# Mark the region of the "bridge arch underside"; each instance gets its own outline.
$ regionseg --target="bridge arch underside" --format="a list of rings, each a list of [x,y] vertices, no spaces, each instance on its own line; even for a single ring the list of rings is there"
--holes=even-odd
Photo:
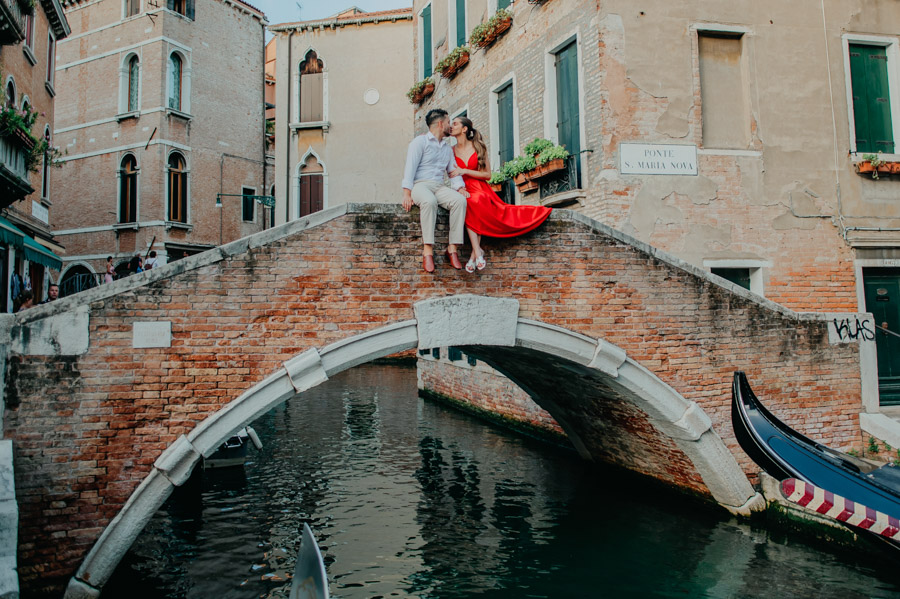
[[[418,319],[388,325],[321,348],[307,350],[285,363],[278,371],[245,392],[176,441],[159,458],[148,475],[98,539],[67,588],[66,599],[96,597],[132,543],[174,488],[186,482],[195,466],[236,431],[288,399],[323,382],[339,372],[402,350],[455,345],[492,366],[518,384],[560,423],[583,458],[619,465],[707,496],[733,513],[746,514],[761,507],[762,501],[700,407],[688,401],[616,346],[556,326],[514,317],[498,333],[496,325],[474,322],[473,326],[458,328],[444,326],[460,315],[442,304],[458,302],[455,297],[424,301],[431,309],[416,310]],[[468,295],[472,301],[467,309],[483,314],[497,314],[495,299]],[[434,308],[445,314],[434,318]]]

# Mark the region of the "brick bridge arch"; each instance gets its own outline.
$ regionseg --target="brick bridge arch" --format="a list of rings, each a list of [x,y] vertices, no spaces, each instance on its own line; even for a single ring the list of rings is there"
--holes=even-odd
[[[558,210],[538,232],[492,246],[489,269],[476,277],[441,267],[435,277],[419,272],[416,219],[392,206],[344,205],[161,268],[0,320],[0,334],[7,334],[4,436],[13,441],[20,520],[19,571],[24,588],[68,587],[67,598],[97,596],[124,552],[173,488],[185,481],[201,455],[208,455],[229,435],[280,402],[342,370],[408,348],[459,345],[513,379],[557,419],[583,457],[615,463],[706,496],[738,514],[759,506],[760,499],[749,483],[757,469],[736,447],[728,413],[731,373],[738,368],[749,372],[758,390],[775,398],[770,405],[802,432],[839,447],[858,442],[861,404],[860,344],[836,343],[824,315],[795,314],[577,214]],[[819,402],[811,408],[805,392],[815,389]]]

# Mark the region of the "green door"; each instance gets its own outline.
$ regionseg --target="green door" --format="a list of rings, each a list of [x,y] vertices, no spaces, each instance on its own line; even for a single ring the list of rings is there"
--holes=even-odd
[[[431,8],[430,4],[421,11],[421,24],[423,32],[422,38],[423,40],[422,58],[423,64],[423,78],[430,77],[433,73],[432,23]]]
[[[498,170],[505,163],[513,158],[516,154],[515,149],[513,117],[513,87],[511,83],[497,92],[498,127],[499,137],[499,154],[500,164],[493,166],[494,170]],[[504,183],[504,189],[501,197],[505,202],[513,204],[515,198],[514,183],[511,179]]]
[[[851,44],[849,48],[854,117],[856,136],[856,146],[858,153],[871,152],[894,153],[894,146],[888,76],[886,47],[858,44]]]
[[[577,50],[577,44],[573,41],[556,54],[556,72],[558,123],[557,122],[559,144],[565,147],[571,155],[577,157],[581,151],[580,140],[580,119],[578,85]],[[578,180],[580,184],[580,161],[576,158],[575,163],[578,170]]]
[[[866,273],[864,278],[866,310],[873,314],[876,327],[876,341],[880,399],[882,405],[893,405],[900,404],[900,335],[900,307],[900,271],[880,269],[873,274]]]

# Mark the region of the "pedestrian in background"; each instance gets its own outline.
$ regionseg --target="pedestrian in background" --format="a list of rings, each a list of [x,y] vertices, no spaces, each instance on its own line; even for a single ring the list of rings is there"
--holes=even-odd
[[[104,283],[112,283],[114,279],[115,274],[115,269],[112,263],[112,256],[108,256],[106,266],[106,272],[104,276]]]

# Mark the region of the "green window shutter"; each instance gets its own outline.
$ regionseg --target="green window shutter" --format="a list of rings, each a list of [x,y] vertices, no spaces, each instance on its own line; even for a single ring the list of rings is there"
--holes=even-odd
[[[580,113],[578,87],[577,45],[574,41],[557,53],[556,58],[557,110],[558,143],[566,148],[572,156],[577,156],[581,153],[580,138]],[[580,186],[581,176],[581,162],[576,158],[577,179]]]
[[[854,117],[856,133],[856,147],[858,152],[873,152],[894,153],[894,145],[887,65],[886,47],[857,44],[851,44],[849,48]]]
[[[498,10],[500,9],[504,9],[509,7],[511,3],[511,0],[498,0],[497,5]]]
[[[506,162],[514,158],[516,153],[515,148],[513,114],[513,87],[511,83],[497,92],[497,102],[499,145],[499,156],[500,164],[493,167],[496,171]],[[501,197],[508,203],[514,203],[515,194],[512,180],[505,182],[505,189]]]
[[[465,45],[466,41],[466,0],[456,0],[456,45],[461,46]]]
[[[423,74],[425,78],[430,77],[433,73],[433,61],[431,9],[430,4],[423,9],[421,15],[421,19],[423,31],[423,50],[422,54],[423,66]]]

